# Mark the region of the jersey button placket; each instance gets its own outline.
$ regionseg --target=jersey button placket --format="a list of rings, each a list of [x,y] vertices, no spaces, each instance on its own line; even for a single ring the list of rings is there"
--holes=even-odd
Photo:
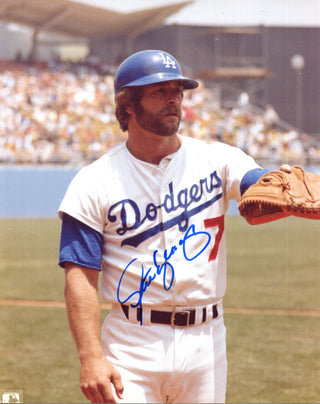
[[[171,283],[170,291],[172,296],[172,300],[174,303],[174,292],[176,279],[175,276],[174,259],[174,255],[170,255],[175,245],[177,236],[176,226],[168,227],[168,221],[174,218],[175,212],[169,206],[165,204],[165,199],[169,194],[169,185],[168,181],[163,181],[161,187],[161,203],[162,205],[160,210],[161,220],[164,226],[164,230],[162,234],[162,238],[163,242],[162,252],[163,262],[165,262],[164,253],[168,257],[167,262],[169,263],[165,266],[166,270],[166,281],[167,288]]]

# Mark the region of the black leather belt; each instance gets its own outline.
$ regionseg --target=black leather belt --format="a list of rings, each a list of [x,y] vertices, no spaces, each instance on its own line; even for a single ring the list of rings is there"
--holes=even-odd
[[[170,312],[164,311],[151,310],[151,323],[170,325],[174,327],[184,327],[195,324],[196,310],[191,308],[190,310],[186,310]],[[207,309],[205,306],[202,310],[202,319],[201,323],[207,322]],[[124,313],[127,319],[129,319],[129,306],[121,304],[121,306]],[[217,305],[212,305],[212,319],[218,317]],[[142,309],[138,308],[136,309],[137,317],[137,321],[140,322],[141,320]]]

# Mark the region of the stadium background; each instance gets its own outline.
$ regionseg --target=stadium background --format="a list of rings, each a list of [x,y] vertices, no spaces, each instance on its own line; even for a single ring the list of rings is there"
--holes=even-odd
[[[142,7],[143,0],[102,0],[109,10],[84,9],[66,0],[3,0],[0,4],[0,284],[0,403],[11,393],[30,403],[87,403],[79,388],[79,363],[67,322],[63,299],[64,276],[57,266],[60,226],[56,210],[69,181],[78,169],[124,138],[112,118],[112,76],[117,62],[128,52],[148,47],[164,48],[178,57],[187,73],[201,79],[204,84],[195,97],[187,98],[183,130],[210,141],[218,139],[239,145],[251,153],[266,167],[278,166],[282,162],[299,163],[319,174],[319,62],[319,0],[237,0],[198,0],[191,2],[168,0],[152,0],[152,10]],[[228,259],[228,289],[224,302],[227,329],[229,371],[227,402],[319,402],[320,359],[319,338],[320,322],[319,221],[289,218],[261,226],[249,226],[241,217],[229,216],[226,220]],[[91,37],[90,32],[126,28],[126,34]],[[265,115],[269,103],[278,112],[279,119]],[[78,25],[80,34],[67,38],[65,31]],[[31,23],[28,28],[17,20],[17,15]],[[201,20],[193,20],[199,7]],[[90,0],[90,6],[101,4],[98,0]],[[109,305],[102,305],[104,317]],[[80,61],[91,47],[92,53]]]
[[[264,166],[275,167],[284,162],[299,164],[317,172],[320,159],[320,25],[316,17],[320,9],[310,0],[307,9],[304,2],[270,2],[270,10],[260,2],[241,1],[243,7],[208,0],[155,2],[153,9],[140,1],[140,8],[119,10],[113,1],[79,3],[66,0],[59,0],[46,9],[42,0],[30,0],[27,7],[17,8],[12,0],[4,3],[0,11],[0,31],[2,42],[0,53],[0,101],[2,105],[0,116],[0,182],[5,190],[0,201],[0,217],[45,216],[52,217],[70,179],[79,167],[95,159],[110,147],[124,140],[113,117],[112,77],[118,63],[129,53],[146,48],[165,49],[176,56],[186,73],[201,81],[201,89],[186,98],[181,133],[211,141],[219,140],[239,146]],[[205,12],[197,19],[186,24],[183,12],[206,6]],[[228,14],[226,21],[220,19],[223,13]],[[103,3],[107,8],[96,8]],[[23,199],[25,204],[14,203]],[[45,181],[49,174],[51,182]]]

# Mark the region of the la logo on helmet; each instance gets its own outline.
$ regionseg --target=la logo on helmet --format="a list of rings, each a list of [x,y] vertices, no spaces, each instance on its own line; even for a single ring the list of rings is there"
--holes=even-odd
[[[170,68],[176,69],[176,62],[172,59],[171,59],[169,55],[166,55],[166,56],[161,52],[159,52],[159,54],[161,57],[166,68]]]

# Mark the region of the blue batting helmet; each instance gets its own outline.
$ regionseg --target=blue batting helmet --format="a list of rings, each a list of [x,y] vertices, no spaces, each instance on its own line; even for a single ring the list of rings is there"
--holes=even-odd
[[[145,50],[133,54],[123,61],[117,71],[114,80],[114,89],[116,95],[123,87],[137,86],[141,86],[163,82],[174,80],[178,80],[181,82],[185,89],[193,89],[198,87],[198,83],[194,80],[184,77],[179,64],[175,58],[167,52],[159,50]]]

